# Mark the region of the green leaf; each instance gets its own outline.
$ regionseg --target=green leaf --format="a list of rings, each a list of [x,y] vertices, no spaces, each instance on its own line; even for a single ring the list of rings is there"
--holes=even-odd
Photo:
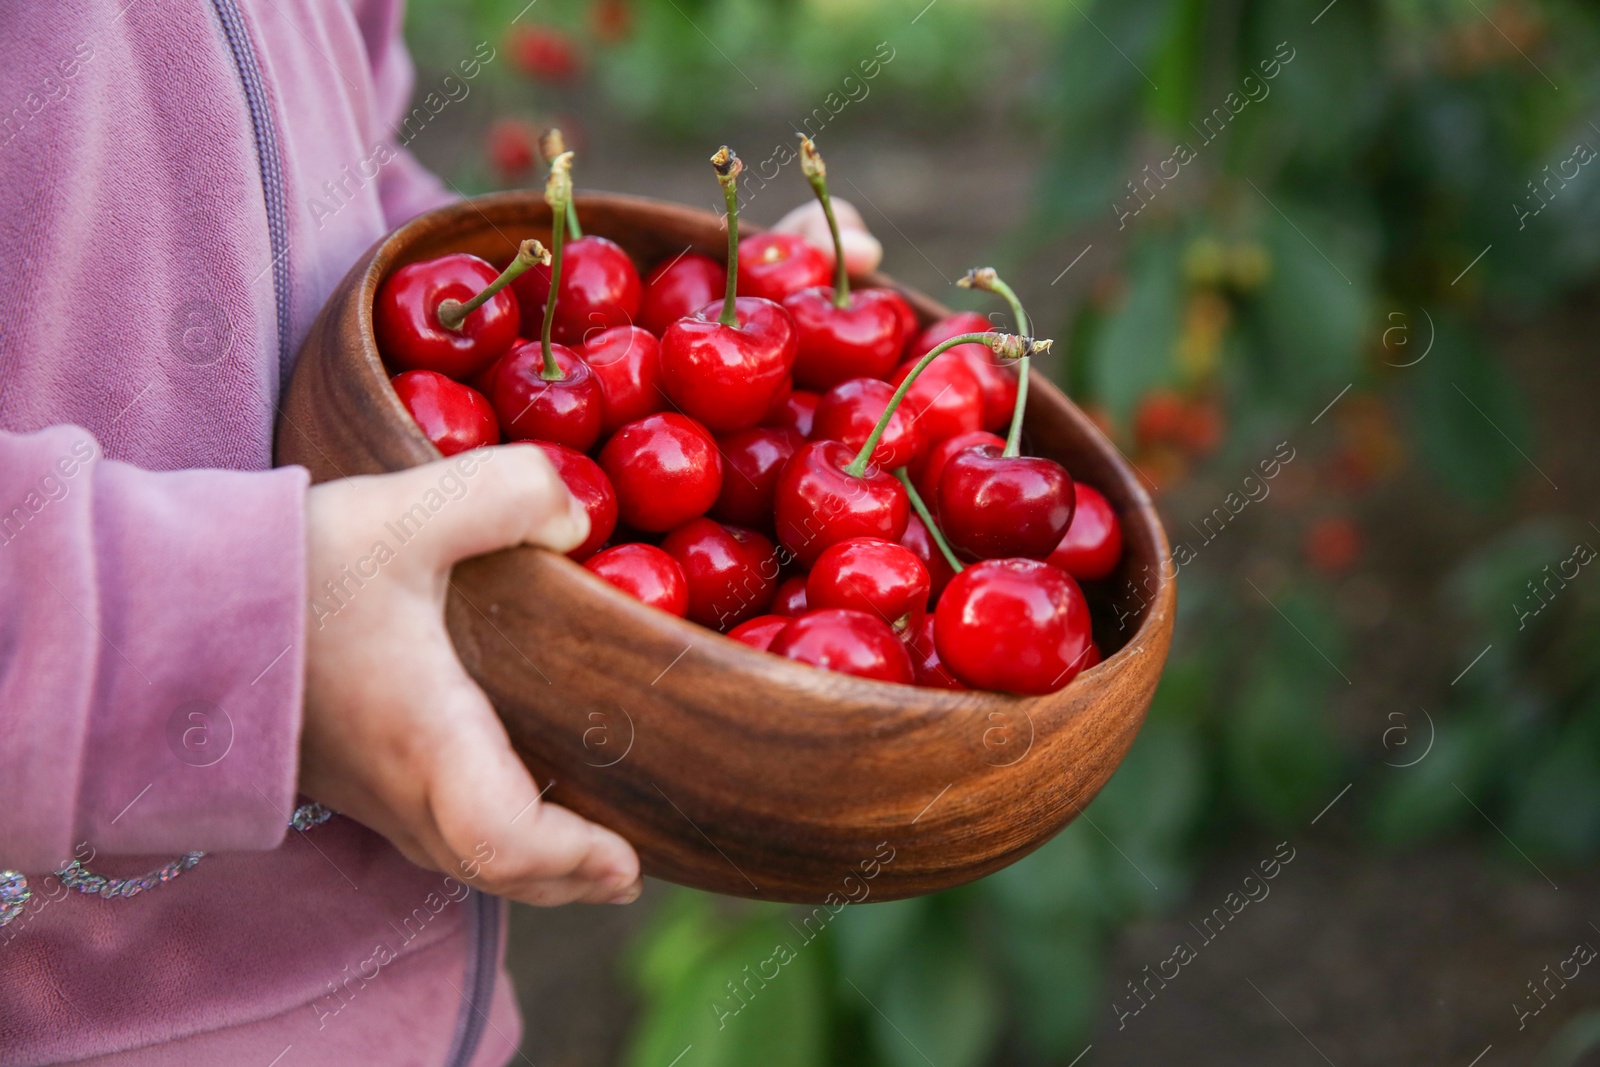
[[[847,907],[833,922],[834,946],[841,976],[855,982],[863,988],[876,987],[891,962],[905,950],[915,937],[920,924],[925,918],[929,905],[929,898],[914,898],[908,900],[880,903],[868,903]]]
[[[1067,919],[1049,923],[1002,923],[995,932],[995,941],[1008,982],[1012,1018],[1024,1041],[1043,1061],[1064,1062],[1079,1051],[1091,1031],[1101,991],[1101,937],[1094,923]]]
[[[977,1067],[989,1059],[1000,1034],[1001,1010],[994,972],[951,924],[927,925],[908,951],[898,957],[886,975],[873,1012],[874,1045],[888,1067],[925,1067],[929,1061],[943,1067]]]
[[[1437,337],[1426,361],[1410,369],[1416,374],[1415,401],[1419,449],[1451,489],[1483,507],[1506,498],[1519,477],[1540,477],[1531,466],[1528,422],[1517,385],[1480,341],[1479,336],[1452,317],[1437,317]]]
[[[1411,766],[1389,768],[1377,781],[1377,794],[1369,806],[1366,821],[1368,831],[1377,842],[1392,846],[1438,837],[1473,820],[1482,820],[1467,798],[1481,805],[1485,785],[1491,776],[1504,733],[1491,710],[1454,718],[1436,717],[1433,744],[1427,755]],[[1406,763],[1419,758],[1411,750],[1413,744],[1421,745],[1420,732],[1412,730],[1418,736],[1391,762]]]
[[[1108,407],[1117,419],[1126,420],[1138,399],[1151,388],[1173,376],[1173,354],[1179,321],[1182,292],[1179,247],[1174,238],[1162,236],[1144,240],[1133,250],[1128,276],[1129,293],[1125,304],[1107,318],[1089,362],[1093,395]]]
[[[1512,805],[1507,835],[1525,848],[1576,863],[1590,857],[1600,845],[1600,730],[1595,722],[1579,719],[1570,723],[1538,756],[1525,783],[1519,788]]]

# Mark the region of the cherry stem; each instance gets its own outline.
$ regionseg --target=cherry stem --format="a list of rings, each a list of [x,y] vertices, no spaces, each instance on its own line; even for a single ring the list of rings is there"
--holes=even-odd
[[[797,134],[800,139],[800,154],[802,170],[821,205],[829,228],[835,254],[834,285],[833,305],[837,308],[846,308],[849,303],[849,278],[840,231],[827,188],[825,164],[810,138],[803,134]]]
[[[872,454],[886,430],[890,420],[917,377],[935,358],[951,348],[964,343],[979,343],[992,347],[1005,343],[1011,335],[989,332],[974,332],[957,335],[938,344],[919,360],[893,394],[878,422],[853,461],[845,472],[854,477],[861,477],[869,464]]]
[[[540,153],[547,165],[552,164],[556,158],[568,152],[560,129],[552,126],[541,134],[539,140]],[[579,224],[575,204],[569,200],[566,210],[566,220],[567,232],[573,240],[581,239],[583,234]]]
[[[516,257],[495,279],[475,296],[464,302],[451,298],[441,302],[436,313],[440,326],[453,331],[461,331],[468,315],[480,307],[508,285],[518,276],[534,265],[548,263],[549,255],[538,241],[530,239],[521,243]]]
[[[724,326],[735,328],[739,325],[736,306],[738,258],[738,223],[737,214],[738,204],[737,179],[743,168],[742,162],[728,146],[724,145],[710,158],[725,196],[728,236],[727,275],[724,304],[718,321]]]
[[[1015,291],[990,267],[974,269],[956,283],[961,287],[982,289],[1000,295],[1009,305],[1020,333],[1025,336],[1031,335],[1031,323]],[[1021,439],[1031,368],[1031,358],[1025,354],[1018,362],[1018,389],[1012,418],[1003,452],[1004,457],[1016,457],[1020,455]]]
[[[902,484],[906,491],[911,504],[943,556],[956,573],[960,573],[966,568],[952,551],[929,510],[903,467],[895,470],[895,476]]]
[[[553,320],[560,283],[567,214],[571,201],[570,152],[563,152],[552,159],[545,195],[552,212],[552,259],[550,267],[550,282],[541,332],[541,347],[543,363],[539,377],[546,381],[562,380],[566,375],[554,359],[551,341]]]

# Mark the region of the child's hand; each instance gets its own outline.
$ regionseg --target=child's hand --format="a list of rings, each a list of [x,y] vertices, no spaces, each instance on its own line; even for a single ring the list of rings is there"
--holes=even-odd
[[[587,514],[572,499],[539,448],[505,445],[385,476],[352,478],[311,487],[307,505],[309,614],[300,791],[381,833],[415,863],[454,875],[487,892],[543,906],[573,901],[628,903],[640,893],[639,858],[621,837],[539,797],[538,786],[513,751],[485,695],[463,670],[444,628],[443,607],[451,565],[459,560],[525,542],[567,551],[588,535]],[[427,513],[430,502],[438,506],[402,545],[396,533],[407,515]],[[324,582],[345,586],[336,600]]]
[[[865,273],[875,269],[881,261],[883,252],[881,244],[868,230],[858,210],[849,202],[833,196],[831,201],[839,227],[848,271],[853,275]],[[797,234],[824,251],[831,263],[834,256],[834,248],[825,215],[820,204],[813,200],[790,211],[773,226],[773,230]]]

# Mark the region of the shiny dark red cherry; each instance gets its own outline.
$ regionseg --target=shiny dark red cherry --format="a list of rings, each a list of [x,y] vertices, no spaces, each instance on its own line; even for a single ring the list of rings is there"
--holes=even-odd
[[[1113,572],[1121,558],[1123,538],[1120,522],[1106,497],[1098,490],[1080,481],[1074,481],[1074,491],[1076,504],[1072,520],[1059,544],[1047,557],[1047,561],[1081,581],[1104,579]]]
[[[722,463],[714,440],[705,428],[685,415],[660,412],[624,426],[604,444],[598,459],[617,493],[620,518],[631,527],[648,532],[666,532],[704,514],[716,500],[722,483]]]
[[[966,568],[950,582],[933,617],[936,651],[951,675],[969,688],[1035,695],[1052,692],[1067,684],[1083,668],[1092,649],[1089,610],[1080,588],[1070,576],[1038,559],[989,559]]]
[[[773,503],[777,480],[787,462],[804,443],[804,437],[792,430],[757,426],[719,436],[717,442],[723,463],[723,476],[720,494],[709,514],[720,521],[758,529],[770,529],[773,517]]]
[[[644,603],[679,617],[685,617],[688,606],[688,586],[681,567],[673,557],[657,547],[648,544],[628,543],[604,550],[584,562],[583,566],[618,588]]]
[[[812,439],[842,441],[853,449],[862,448],[889,404],[896,390],[887,382],[870,378],[854,378],[836,385],[823,395],[817,406],[812,433]],[[903,402],[892,414],[884,431],[872,453],[872,462],[888,471],[916,462],[926,446],[914,411]]]
[[[986,444],[1003,450],[1005,442],[1003,438],[987,431],[977,430],[944,439],[927,450],[922,461],[913,471],[913,480],[919,494],[930,509],[936,509],[938,504],[938,482],[950,457],[969,448]]]
[[[894,368],[904,341],[902,320],[895,305],[904,301],[888,289],[850,289],[843,307],[836,305],[833,286],[821,286],[797,291],[782,301],[795,323],[798,346],[793,372],[796,383],[807,390],[825,391],[846,380],[856,378],[886,378]]]
[[[956,573],[930,535],[926,526],[918,515],[913,513],[909,518],[905,532],[899,543],[913,553],[929,573],[929,593],[928,602],[930,607],[936,604],[943,590]]]
[[[789,617],[778,615],[761,615],[746,621],[728,632],[727,636],[760,651],[767,651],[775,637],[792,621]]]
[[[803,575],[796,575],[783,580],[777,587],[770,609],[774,614],[787,617],[798,617],[808,610],[807,592],[807,577]]]
[[[890,303],[901,324],[902,358],[914,358],[909,351],[921,330],[921,325],[917,314],[906,299],[897,292],[889,289]],[[925,354],[925,350],[915,356]]]
[[[785,297],[800,290],[828,284],[833,266],[823,251],[797,235],[769,231],[741,239],[737,254],[737,290],[740,295],[758,297],[781,303]]]
[[[394,376],[391,385],[418,425],[443,456],[451,456],[467,450],[499,444],[500,438],[499,427],[492,407],[484,396],[476,390],[432,370],[413,370]]]
[[[943,534],[957,552],[981,559],[1009,557],[1046,558],[1059,544],[1071,522],[1075,505],[1072,478],[1060,464],[1042,457],[1004,457],[1001,449],[987,445],[961,451],[947,460],[939,481],[937,517]]]
[[[924,687],[951,690],[963,690],[967,688],[950,674],[939,657],[934,637],[935,615],[927,614],[918,630],[906,644],[912,659],[915,684]]]
[[[928,603],[930,584],[928,571],[911,551],[899,544],[871,538],[853,538],[832,545],[819,556],[807,579],[806,599],[809,609],[847,608],[877,614],[903,639],[920,628]]]
[[[643,329],[633,326],[618,326],[589,335],[578,352],[593,371],[602,392],[602,436],[608,436],[625,424],[665,409],[666,404],[661,388],[659,342],[655,336]]]
[[[598,465],[586,455],[565,446],[548,442],[533,442],[543,449],[569,491],[584,507],[590,519],[590,533],[584,542],[566,554],[571,558],[580,562],[593,556],[614,532],[618,516],[617,499],[610,481]]]
[[[494,281],[500,272],[476,255],[455,253],[398,268],[380,287],[373,308],[375,338],[386,362],[401,370],[427,369],[460,381],[471,377],[506,352],[516,338],[521,320],[515,298],[503,289],[466,317],[458,330],[448,328],[439,321],[439,308],[447,300],[467,302]]]
[[[507,439],[552,441],[582,452],[591,448],[599,438],[602,424],[602,390],[589,365],[565,345],[551,344],[551,356],[562,377],[546,378],[542,346],[532,341],[507,354],[494,371],[491,401]]]
[[[848,472],[857,451],[840,441],[811,441],[798,450],[781,473],[773,502],[778,539],[805,566],[809,566],[831,545],[852,537],[868,536],[897,542],[904,532],[910,515],[909,500],[900,482],[889,472],[871,465],[858,477]]]
[[[632,324],[638,312],[642,287],[635,267],[625,251],[607,238],[592,235],[565,242],[560,282],[551,334],[554,340],[570,346],[582,343],[591,335],[612,327]],[[511,283],[520,307],[523,330],[530,335],[541,332],[550,285],[550,267],[536,265]]]
[[[965,363],[977,378],[983,398],[982,428],[992,430],[1009,424],[1016,403],[1017,379],[1014,371],[1001,363],[994,352],[986,346],[974,343],[955,346],[946,355]],[[986,317],[974,312],[958,312],[936,321],[923,329],[907,352],[908,358],[919,358],[945,339],[965,333],[991,330],[995,327]]]
[[[694,519],[669,533],[659,547],[677,560],[687,580],[689,592],[688,618],[696,623],[725,632],[747,619],[766,611],[773,597],[779,567],[773,543],[760,534],[737,526],[726,526],[706,518]]]
[[[904,403],[912,408],[914,420],[921,435],[929,447],[949,438],[980,429],[983,413],[982,392],[977,380],[967,363],[948,352],[936,359],[916,377],[906,395]],[[915,362],[907,362],[897,367],[889,379],[890,385],[897,386],[914,370]]]
[[[914,676],[910,656],[890,627],[874,615],[849,609],[828,609],[810,612],[790,621],[769,646],[769,652],[824,669],[894,683],[911,684]]]
[[[797,432],[804,438],[810,438],[813,429],[816,408],[820,400],[820,395],[810,391],[794,389],[789,392],[769,410],[760,425],[791,429]]]
[[[789,314],[772,301],[742,296],[735,303],[738,326],[724,326],[719,320],[723,305],[719,300],[672,324],[662,338],[660,358],[664,390],[677,408],[720,434],[752,426],[762,420],[786,385],[795,355],[795,332]]]
[[[638,325],[660,337],[675,320],[691,314],[722,295],[726,285],[726,271],[722,264],[706,256],[695,253],[686,253],[655,268],[645,281],[638,311]]]

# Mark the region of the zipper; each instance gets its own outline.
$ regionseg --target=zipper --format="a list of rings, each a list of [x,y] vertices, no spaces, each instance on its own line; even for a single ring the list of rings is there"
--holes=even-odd
[[[243,15],[236,0],[213,0],[213,5],[233,56],[250,114],[253,136],[261,174],[272,256],[271,264],[275,293],[278,342],[278,372],[274,393],[274,405],[291,368],[290,337],[290,284],[287,198],[271,109],[255,53]]]
[[[477,1052],[487,1023],[498,972],[499,944],[505,904],[499,899],[476,890],[471,891],[464,998],[465,1003],[458,1019],[450,1051],[445,1062],[448,1067],[467,1067]]]

